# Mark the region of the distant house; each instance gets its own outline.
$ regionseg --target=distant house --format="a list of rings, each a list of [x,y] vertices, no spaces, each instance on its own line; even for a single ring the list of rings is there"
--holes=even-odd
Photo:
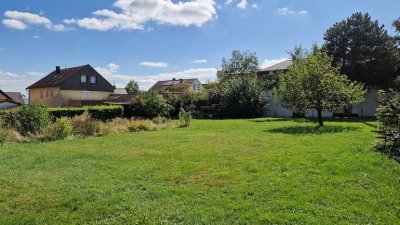
[[[173,78],[172,80],[159,81],[150,88],[149,91],[155,91],[161,93],[159,92],[167,91],[173,94],[180,94],[186,91],[200,91],[204,90],[204,88],[200,81],[196,78],[192,79],[177,79]]]
[[[90,65],[81,66],[63,69],[57,66],[56,69],[46,76],[30,86],[27,89],[29,93],[29,103],[39,103],[50,107],[61,106],[78,106],[94,104],[100,104],[107,100],[110,95],[114,93],[115,86],[112,85]]]
[[[1,89],[0,92],[0,110],[15,108],[21,106],[23,103],[23,96],[22,99],[18,98],[18,96],[16,92],[12,92],[10,93],[14,95],[12,96],[11,96],[5,92],[4,93]]]
[[[367,88],[367,92],[365,96],[365,101],[353,107],[353,113],[360,117],[371,117],[375,116],[378,105],[378,89],[370,87],[372,88]],[[284,107],[278,103],[276,98],[273,94],[271,90],[267,90],[266,93],[269,100],[268,108],[264,116],[273,117],[291,117],[295,114],[290,110]],[[293,60],[287,60],[282,62],[261,70],[257,74],[264,76],[274,75],[278,75],[283,72],[287,71],[293,64]],[[317,117],[317,112],[313,109],[309,109],[306,113],[305,117]],[[324,111],[323,114],[324,117],[330,117],[341,114],[341,111],[337,112],[332,112]]]

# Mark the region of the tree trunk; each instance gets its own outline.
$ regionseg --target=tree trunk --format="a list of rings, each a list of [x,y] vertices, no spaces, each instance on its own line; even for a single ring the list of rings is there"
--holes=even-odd
[[[319,126],[321,127],[324,126],[322,116],[322,110],[321,109],[317,109],[318,115]]]

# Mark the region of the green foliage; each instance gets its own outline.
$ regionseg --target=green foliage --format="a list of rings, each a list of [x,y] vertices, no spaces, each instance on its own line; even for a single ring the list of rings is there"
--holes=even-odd
[[[396,76],[396,70],[399,62],[395,45],[395,39],[388,34],[383,25],[379,25],[378,21],[372,21],[368,13],[364,14],[358,12],[354,14],[349,18],[333,25],[330,29],[327,30],[324,37],[325,41],[325,48],[329,55],[333,57],[333,65],[341,67],[341,73],[348,75],[349,79],[362,82],[368,85],[383,86],[392,85],[392,81]]]
[[[119,106],[109,105],[100,105],[98,106],[73,107],[63,108],[62,107],[56,108],[49,108],[48,110],[51,116],[55,118],[67,117],[72,118],[72,117],[81,115],[85,112],[89,112],[92,118],[95,119],[105,121],[111,120],[118,117],[122,117],[123,115],[123,107]]]
[[[9,114],[3,118],[5,122],[7,127],[15,129],[23,135],[34,135],[42,133],[51,121],[51,117],[48,112],[46,107],[41,105],[37,105],[24,105],[21,109],[13,111],[9,111]]]
[[[218,102],[217,111],[217,115],[222,118],[252,118],[262,116],[265,108],[267,104],[267,100],[264,91],[262,87],[255,76],[247,75],[249,76],[238,76],[229,78],[222,81],[219,83],[216,93],[210,95],[211,101]]]
[[[101,122],[98,121],[91,117],[90,113],[86,111],[82,114],[78,116],[73,117],[71,120],[73,127],[74,133],[80,135],[84,137],[91,136],[95,136],[99,134],[100,130],[100,126]]]
[[[192,117],[190,112],[186,112],[183,108],[181,108],[179,114],[179,126],[182,127],[186,127],[190,126]]]
[[[220,80],[223,79],[229,78],[234,76],[238,76],[255,74],[259,71],[259,66],[258,59],[255,52],[233,50],[232,54],[230,59],[227,59],[223,58],[222,61],[222,67],[220,71],[218,71],[217,75]]]
[[[389,93],[382,91],[380,93],[379,102],[380,104],[377,110],[377,120],[381,123],[381,127],[380,132],[382,136],[378,142],[376,146],[378,150],[382,151],[394,157],[398,160],[400,160],[400,92],[391,90]]]
[[[136,94],[140,93],[140,91],[138,83],[134,80],[130,80],[128,84],[126,85],[125,90],[126,90],[128,94]]]
[[[46,130],[44,136],[49,140],[54,140],[65,139],[73,135],[73,127],[72,123],[70,119],[66,117],[64,117],[57,119],[54,123],[49,125]]]
[[[331,66],[331,58],[325,52],[314,49],[313,53],[308,55],[306,59],[296,61],[288,72],[281,74],[278,87],[274,91],[277,96],[279,102],[286,107],[297,112],[304,112],[308,109],[317,109],[320,126],[323,126],[322,115],[322,110],[334,111],[344,109],[350,110],[352,105],[362,102],[364,98],[365,91],[361,83],[350,81],[345,75],[341,75],[339,69]]]
[[[131,114],[132,116],[144,118],[150,118],[150,119],[154,118],[158,116],[169,117],[172,109],[172,107],[166,100],[159,96],[154,92],[149,92],[147,93],[142,93],[138,95],[130,106]]]
[[[168,97],[167,100],[169,103],[173,108],[171,115],[173,118],[177,118],[179,115],[180,109],[182,108],[186,111],[190,112],[194,118],[203,118],[208,117],[204,111],[204,107],[208,104],[207,94],[204,92],[189,92],[179,95],[173,95]]]

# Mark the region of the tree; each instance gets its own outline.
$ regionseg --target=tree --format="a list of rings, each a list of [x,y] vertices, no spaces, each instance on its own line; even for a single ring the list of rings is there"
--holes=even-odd
[[[173,109],[171,105],[164,99],[154,92],[149,92],[145,93],[139,93],[132,103],[128,109],[132,111],[130,113],[132,116],[146,118],[154,118],[158,116],[169,117],[172,110]]]
[[[259,66],[258,59],[255,52],[233,50],[235,51],[232,51],[231,59],[228,60],[224,58],[222,60],[222,68],[219,72],[218,70],[217,76],[220,80],[239,75],[246,75],[255,74],[259,71]]]
[[[262,116],[267,102],[262,86],[258,84],[257,79],[251,76],[235,76],[237,77],[232,77],[223,81],[218,85],[217,92],[219,96],[219,104],[218,111],[220,117],[231,118],[252,118]]]
[[[140,91],[138,83],[134,80],[130,80],[128,84],[126,85],[125,90],[126,90],[128,94],[138,94]]]
[[[274,90],[280,103],[291,110],[299,112],[304,112],[308,109],[316,109],[318,116],[319,126],[323,126],[322,111],[326,110],[333,111],[339,110],[354,104],[362,102],[364,98],[365,91],[361,83],[350,81],[345,75],[341,75],[339,69],[331,66],[332,60],[325,52],[314,48],[313,53],[309,55],[304,59],[296,61],[290,69],[281,75],[278,87]]]
[[[287,51],[287,53],[292,61],[295,61],[306,58],[308,54],[309,54],[307,49],[302,47],[301,43],[300,45],[296,45],[291,51]]]
[[[393,27],[397,30],[395,31],[399,33],[400,31],[400,18],[398,18],[398,19],[394,21],[392,25],[393,25]]]
[[[391,84],[396,75],[396,67],[398,62],[396,52],[395,39],[388,34],[383,25],[379,25],[378,21],[372,21],[368,13],[364,14],[358,12],[353,14],[350,18],[337,23],[327,30],[324,36],[325,43],[324,48],[333,59],[333,65],[340,67],[341,73],[346,74],[352,80],[359,81],[371,86],[386,86]]]

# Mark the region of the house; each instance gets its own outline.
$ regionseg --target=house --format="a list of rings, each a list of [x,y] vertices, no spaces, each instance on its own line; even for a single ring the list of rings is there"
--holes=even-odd
[[[149,91],[151,91],[162,92],[167,91],[173,94],[181,94],[187,91],[200,91],[204,90],[204,88],[200,81],[196,78],[192,79],[177,79],[173,78],[172,80],[159,81],[150,88]]]
[[[352,113],[360,117],[374,117],[378,106],[378,89],[371,87],[367,88],[367,92],[365,96],[365,101],[355,106],[354,107]],[[284,107],[277,102],[276,96],[274,96],[272,90],[267,90],[266,94],[269,100],[268,110],[265,112],[265,116],[272,117],[293,117],[294,113],[290,110]],[[293,63],[293,60],[287,60],[282,62],[261,70],[257,73],[260,75],[265,76],[275,75],[279,76],[279,74],[288,70]],[[342,114],[342,112],[334,112],[324,111],[322,114],[323,117],[331,117]],[[305,117],[317,117],[317,112],[313,109],[309,109],[306,113]]]
[[[17,94],[14,95],[16,96],[11,96],[5,92],[4,93],[1,89],[0,92],[0,110],[15,108],[21,106],[23,103],[23,97],[21,102],[21,99],[16,98],[17,96]],[[16,99],[12,98],[15,97]],[[14,93],[13,91],[12,95]]]
[[[90,65],[85,65],[76,67],[62,69],[58,66],[49,74],[27,88],[29,95],[29,104],[37,103],[52,107],[63,106],[77,106],[98,104],[102,104],[110,95],[114,93],[115,87],[112,85]]]

